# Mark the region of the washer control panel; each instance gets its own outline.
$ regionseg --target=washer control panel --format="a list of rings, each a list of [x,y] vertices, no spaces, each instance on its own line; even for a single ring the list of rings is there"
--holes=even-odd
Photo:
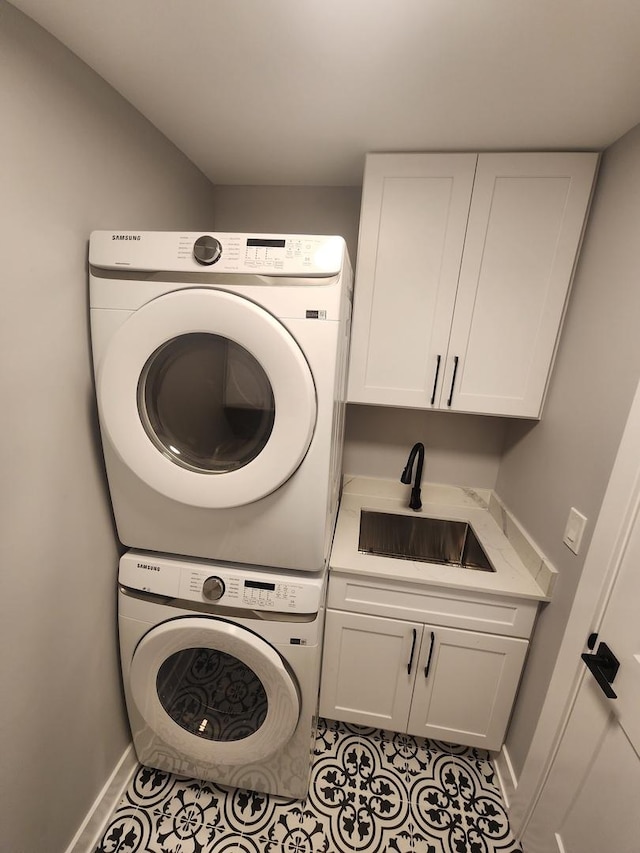
[[[140,591],[187,601],[207,602],[241,609],[305,614],[317,612],[322,601],[325,573],[315,574],[283,570],[275,572],[269,569],[259,570],[239,565],[216,563],[209,561],[182,560],[141,552],[129,551],[120,560],[119,581],[123,586]]]
[[[314,606],[309,599],[309,589],[305,583],[297,582],[293,579],[277,579],[271,574],[267,577],[255,576],[255,572],[250,574],[233,570],[224,572],[224,578],[207,576],[207,571],[196,567],[182,570],[179,597],[189,600],[197,600],[197,594],[200,589],[203,599],[228,606],[257,610],[276,611],[313,612]]]

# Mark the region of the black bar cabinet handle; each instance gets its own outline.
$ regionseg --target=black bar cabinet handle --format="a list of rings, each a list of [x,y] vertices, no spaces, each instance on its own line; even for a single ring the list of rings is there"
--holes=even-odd
[[[413,636],[411,649],[410,656],[407,668],[408,675],[410,675],[413,662],[414,655],[417,637],[417,631],[414,627],[413,632]]]
[[[459,361],[459,357],[455,355],[454,360],[454,367],[451,385],[449,397],[447,403],[448,408],[452,405],[452,401],[454,389],[455,382],[458,368]]]
[[[430,401],[431,405],[434,405],[435,401],[437,385],[438,381],[441,362],[441,356],[440,353],[437,357],[437,361],[434,381],[431,399]]]
[[[433,631],[431,631],[431,640],[429,653],[427,661],[424,672],[425,679],[428,679],[431,663],[432,657],[435,641],[435,635]]]

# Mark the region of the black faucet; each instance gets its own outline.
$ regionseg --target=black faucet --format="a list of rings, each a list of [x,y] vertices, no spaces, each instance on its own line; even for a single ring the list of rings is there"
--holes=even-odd
[[[415,511],[419,511],[422,507],[421,496],[421,486],[422,472],[424,460],[424,447],[423,443],[419,442],[414,444],[411,450],[405,467],[401,476],[401,482],[404,484],[411,484],[412,470],[416,454],[418,457],[416,472],[415,481],[411,491],[411,495],[409,503],[409,507]]]

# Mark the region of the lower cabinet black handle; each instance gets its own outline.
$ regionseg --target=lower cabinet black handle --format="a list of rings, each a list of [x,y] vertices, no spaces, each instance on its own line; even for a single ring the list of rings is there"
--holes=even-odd
[[[424,672],[425,679],[428,679],[432,658],[435,641],[435,635],[433,631],[430,631],[431,637],[430,648],[428,657]]]
[[[407,667],[408,676],[410,675],[413,662],[414,655],[417,637],[417,630],[412,628],[413,634],[412,643],[409,661]]]
[[[617,695],[610,686],[616,676],[619,666],[619,662],[609,647],[601,641],[595,654],[582,653],[581,657],[595,678],[598,684],[607,697],[611,699],[616,699]]]
[[[454,366],[450,391],[449,397],[447,402],[447,406],[450,407],[452,403],[454,388],[459,362],[459,357],[455,355],[454,360]]]

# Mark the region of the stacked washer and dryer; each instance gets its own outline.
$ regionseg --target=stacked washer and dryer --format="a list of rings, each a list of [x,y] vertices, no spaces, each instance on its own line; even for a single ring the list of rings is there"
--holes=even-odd
[[[234,786],[300,798],[307,794],[319,684],[327,565],[339,500],[352,275],[344,241],[340,237],[102,231],[91,234],[89,255],[91,327],[97,401],[106,468],[119,539],[129,550],[121,557],[119,575],[119,625],[123,682],[135,749],[143,765]]]

